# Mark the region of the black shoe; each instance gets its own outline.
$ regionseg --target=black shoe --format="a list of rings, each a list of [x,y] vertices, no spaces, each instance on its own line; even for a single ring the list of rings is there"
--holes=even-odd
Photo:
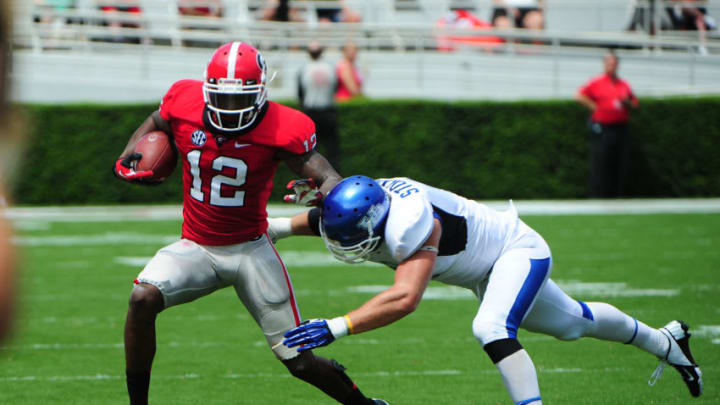
[[[681,321],[673,320],[659,330],[668,338],[669,344],[669,348],[664,358],[660,358],[661,362],[651,377],[649,384],[652,385],[659,379],[666,364],[673,366],[680,374],[693,397],[699,397],[702,393],[703,384],[701,371],[694,359],[691,353],[689,345],[689,339],[692,335],[688,332],[689,326]]]

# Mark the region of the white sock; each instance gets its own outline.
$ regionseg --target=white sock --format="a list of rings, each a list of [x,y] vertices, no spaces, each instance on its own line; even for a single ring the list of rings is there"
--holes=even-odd
[[[534,365],[527,352],[523,349],[516,352],[500,361],[496,365],[501,375],[507,390],[515,404],[530,405],[541,405],[540,395],[536,371]]]
[[[668,351],[670,343],[667,337],[657,329],[652,328],[637,320],[638,328],[635,339],[629,343],[635,346],[655,355],[656,356],[664,359]]]
[[[624,313],[613,306],[605,303],[595,302],[587,302],[588,307],[590,308],[594,318],[592,328],[588,331],[587,336],[595,337],[599,339],[620,342],[627,344],[631,344],[657,356],[663,357],[667,351],[669,343],[666,338],[659,330],[648,327],[647,325]]]

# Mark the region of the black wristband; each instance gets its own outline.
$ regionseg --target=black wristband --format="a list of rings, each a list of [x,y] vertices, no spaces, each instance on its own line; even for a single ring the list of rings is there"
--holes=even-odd
[[[317,207],[313,207],[308,213],[308,218],[309,226],[314,235],[320,236],[319,224],[320,220],[321,212],[321,208]]]

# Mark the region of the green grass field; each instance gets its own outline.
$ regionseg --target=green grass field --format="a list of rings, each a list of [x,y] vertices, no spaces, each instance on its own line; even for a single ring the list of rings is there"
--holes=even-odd
[[[669,214],[661,215],[574,216],[538,216],[522,218],[546,237],[554,253],[554,278],[577,299],[609,302],[656,328],[675,318],[685,319],[691,326],[693,351],[704,372],[705,392],[701,399],[692,400],[676,371],[669,367],[654,388],[646,383],[657,363],[655,358],[633,347],[587,339],[568,343],[521,330],[519,338],[535,361],[545,404],[720,404],[720,214]],[[0,348],[0,404],[126,404],[122,332],[132,280],[157,249],[178,237],[179,221],[57,222],[23,221],[18,230],[23,259],[19,316],[14,336]],[[472,334],[471,325],[478,303],[462,290],[433,283],[416,313],[386,328],[341,340],[315,353],[340,360],[364,392],[387,400],[392,404],[510,404],[510,400],[495,369]],[[334,404],[312,387],[291,378],[266,345],[263,336],[230,288],[160,314],[158,324],[158,349],[153,369],[151,404]],[[392,284],[393,272],[384,267],[367,265],[352,267],[332,261],[319,239],[303,237],[281,241],[278,246],[290,270],[302,314],[305,318],[338,316],[365,302],[378,287]]]

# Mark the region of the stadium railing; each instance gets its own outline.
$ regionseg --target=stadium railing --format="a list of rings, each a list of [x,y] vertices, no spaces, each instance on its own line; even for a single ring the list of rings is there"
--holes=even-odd
[[[306,59],[303,49],[314,38],[329,46],[328,56],[330,60],[338,56],[337,48],[351,38],[361,49],[359,64],[367,77],[366,94],[371,97],[408,97],[462,99],[485,98],[571,98],[578,85],[600,69],[600,57],[606,47],[618,48],[623,60],[621,69],[641,95],[698,94],[720,92],[717,76],[720,69],[720,40],[711,36],[705,41],[709,56],[699,58],[697,51],[700,44],[697,35],[671,33],[656,35],[639,32],[547,29],[543,31],[505,30],[470,31],[437,28],[426,20],[399,21],[398,14],[407,11],[418,12],[426,1],[395,1],[395,21],[374,21],[370,19],[358,24],[323,24],[256,21],[252,7],[260,7],[262,2],[238,0],[240,10],[226,10],[224,18],[205,18],[184,16],[172,11],[177,2],[168,0],[152,0],[155,6],[141,14],[106,14],[93,6],[50,11],[56,23],[39,23],[34,18],[39,11],[32,2],[24,2],[15,20],[14,44],[17,67],[12,76],[17,85],[15,99],[29,101],[96,100],[147,101],[159,98],[171,79],[201,76],[195,71],[206,62],[209,50],[231,39],[239,38],[252,43],[262,49],[271,66],[282,73],[272,85],[275,97],[294,97],[294,79],[297,70]],[[499,38],[504,42],[479,46],[457,45],[453,53],[438,50],[438,36],[489,36]],[[566,4],[566,10],[572,9],[570,0],[549,0],[547,6]],[[107,27],[107,21],[132,24],[138,28]],[[52,72],[39,68],[50,64],[56,67]],[[64,91],[59,87],[63,82],[74,91]],[[88,83],[99,87],[81,91]],[[586,5],[584,9],[590,15],[595,8]],[[617,0],[605,0],[600,3],[619,4]],[[161,67],[163,75],[155,74],[156,67]],[[298,0],[292,4],[312,3]],[[478,1],[479,7],[490,3]]]
[[[176,0],[141,0],[136,3],[143,7],[143,13],[105,13],[98,8],[98,4],[115,4],[112,0],[94,1],[85,0],[76,8],[59,9],[39,8],[35,2],[21,2],[16,21],[16,46],[31,46],[37,51],[46,48],[75,47],[77,42],[126,40],[146,44],[181,46],[186,44],[207,41],[209,47],[230,37],[240,37],[273,49],[287,49],[304,45],[311,39],[320,39],[330,46],[345,42],[348,37],[355,38],[359,46],[372,49],[399,50],[436,50],[438,35],[469,36],[491,36],[501,38],[509,46],[519,40],[541,45],[563,45],[567,44],[593,46],[601,45],[628,46],[659,50],[692,50],[697,48],[699,39],[695,33],[659,30],[654,34],[602,29],[602,24],[591,24],[608,13],[617,25],[618,15],[631,15],[627,1],[603,0],[592,2],[580,2],[568,0],[548,0],[545,11],[548,15],[548,29],[539,32],[516,29],[479,31],[446,28],[441,31],[432,25],[449,3],[443,0],[430,2],[423,0],[412,2],[398,0],[394,2],[369,0],[362,2],[360,10],[369,16],[376,16],[357,24],[338,23],[322,24],[311,18],[302,23],[261,21],[255,19],[257,9],[265,3],[254,0],[224,1],[225,13],[221,18],[186,16],[179,14]],[[411,3],[423,10],[431,10],[435,18],[429,21],[426,13],[415,20],[396,21],[394,16],[405,8],[410,9]],[[338,4],[332,1],[292,1],[292,7],[303,7],[307,16],[315,15],[315,8],[328,4]],[[720,40],[712,31],[706,45],[711,53],[720,52]],[[661,15],[661,8],[675,3],[657,0],[655,18]],[[635,0],[631,7],[650,8],[649,0]],[[482,4],[490,11],[489,1],[465,1],[469,4]],[[134,26],[132,29],[109,26],[111,22]],[[583,25],[583,29],[573,29],[572,20]],[[49,18],[54,23],[43,23],[40,14]],[[202,5],[208,3],[198,0],[195,4]],[[386,15],[384,19],[376,17],[381,14]],[[579,18],[578,11],[585,17]]]

